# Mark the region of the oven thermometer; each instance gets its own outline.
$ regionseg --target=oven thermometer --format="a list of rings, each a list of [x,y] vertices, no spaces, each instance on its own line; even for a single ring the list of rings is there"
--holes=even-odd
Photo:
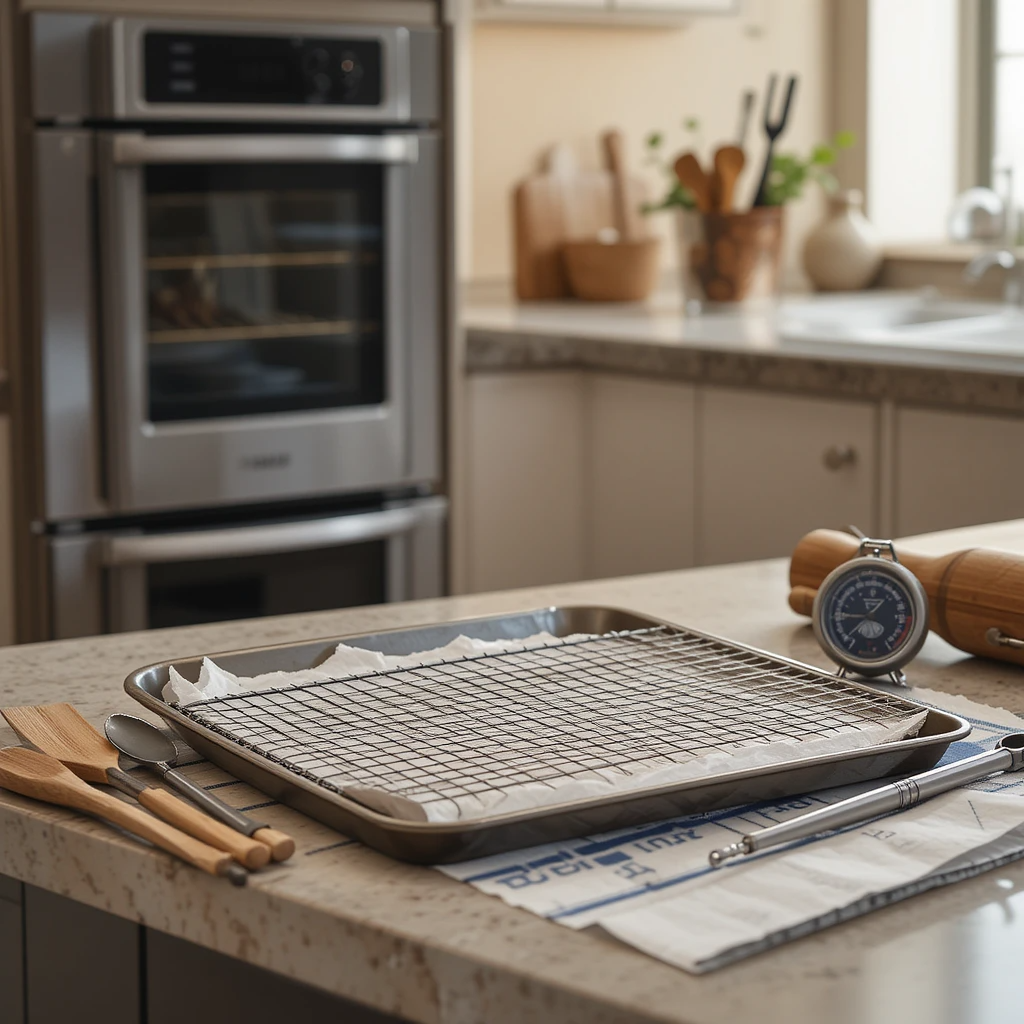
[[[898,684],[906,682],[901,668],[915,657],[923,645],[928,629],[928,600],[921,583],[898,559],[892,541],[863,539],[855,557],[834,569],[821,583],[814,600],[812,614],[813,629],[822,648],[839,666],[839,676],[854,673],[868,678],[888,674]]]

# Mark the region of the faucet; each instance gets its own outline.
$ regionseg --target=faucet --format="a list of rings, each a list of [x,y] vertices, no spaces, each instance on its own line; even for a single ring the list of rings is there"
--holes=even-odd
[[[997,265],[1007,271],[1016,270],[1016,275],[1007,277],[1004,289],[1004,301],[1024,308],[1024,288],[1021,283],[1024,278],[1024,260],[1019,260],[1013,251],[1006,249],[986,251],[973,258],[966,266],[961,278],[967,284],[976,284],[990,268]]]

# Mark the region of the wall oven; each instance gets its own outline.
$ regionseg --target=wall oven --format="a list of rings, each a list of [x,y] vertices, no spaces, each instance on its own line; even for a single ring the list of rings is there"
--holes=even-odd
[[[43,481],[38,527],[49,550],[51,634],[60,636],[306,608],[311,599],[324,607],[441,593],[444,504],[440,487],[442,301],[445,287],[439,35],[428,28],[196,21],[37,13],[32,28],[39,399]],[[310,584],[298,587],[299,563],[307,565]]]

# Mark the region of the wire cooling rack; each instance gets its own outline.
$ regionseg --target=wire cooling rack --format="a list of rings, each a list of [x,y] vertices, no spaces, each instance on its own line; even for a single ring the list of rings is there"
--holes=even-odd
[[[342,679],[211,699],[178,709],[190,719],[337,793],[354,784],[421,801],[480,796],[528,783],[547,783],[597,770],[629,773],[639,765],[671,764],[752,742],[797,741],[906,720],[912,710],[899,698],[873,691],[709,637],[661,626],[564,641],[523,651],[472,656]]]

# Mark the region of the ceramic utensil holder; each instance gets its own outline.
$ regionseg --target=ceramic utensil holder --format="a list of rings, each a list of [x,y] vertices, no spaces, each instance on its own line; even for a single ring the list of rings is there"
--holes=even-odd
[[[774,297],[777,293],[781,267],[783,207],[758,207],[743,212],[723,213],[705,213],[689,221],[688,227],[697,236],[688,241],[688,272],[684,276],[684,293],[686,298],[702,298],[712,302],[727,303]]]

